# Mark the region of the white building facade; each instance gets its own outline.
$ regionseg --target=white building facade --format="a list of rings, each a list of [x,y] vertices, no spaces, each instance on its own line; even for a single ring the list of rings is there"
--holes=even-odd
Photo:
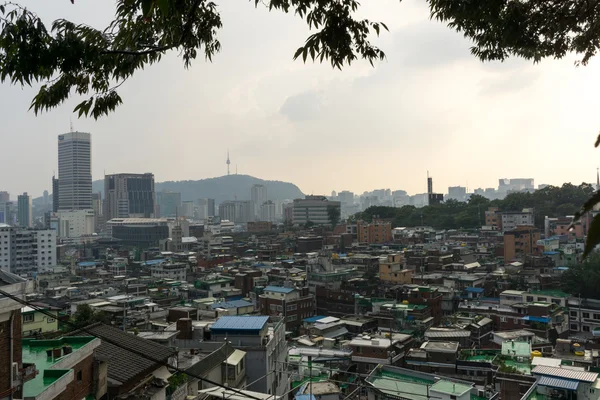
[[[57,260],[56,243],[56,232],[52,230],[41,230],[25,229],[14,227],[4,224],[0,224],[0,268],[15,274],[23,276],[32,276],[34,273],[51,271],[56,264]]]

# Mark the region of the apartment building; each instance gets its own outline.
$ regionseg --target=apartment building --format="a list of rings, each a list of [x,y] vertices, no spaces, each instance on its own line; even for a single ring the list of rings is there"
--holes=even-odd
[[[414,270],[405,269],[403,264],[405,264],[403,255],[399,253],[387,255],[387,261],[380,261],[379,268],[379,277],[380,281],[390,284],[411,284]]]
[[[363,221],[358,221],[356,225],[357,233],[357,238],[359,243],[376,244],[381,244],[393,242],[392,235],[392,229],[391,222],[375,220],[369,224]]]
[[[371,337],[367,335],[354,337],[347,345],[352,349],[352,362],[357,364],[357,369],[360,374],[367,374],[379,365],[399,365],[405,354],[405,350],[402,342],[408,340],[404,337],[409,335],[400,335],[402,338],[391,338]]]
[[[287,344],[285,340],[285,322],[280,318],[264,316],[222,316],[210,328],[212,340],[222,342],[229,341],[234,348],[246,352],[247,365],[251,367],[247,369],[248,390],[259,392],[271,395],[281,396],[288,391],[288,377],[286,365],[287,353]]]
[[[310,293],[308,287],[301,288],[273,286],[267,286],[259,297],[259,309],[262,315],[284,316],[286,320],[286,330],[294,332],[298,330],[302,324],[302,320],[315,315],[316,305],[314,295]]]
[[[44,272],[50,270],[55,266],[57,261],[56,248],[56,232],[52,230],[43,230],[25,229],[4,224],[0,224],[0,268],[19,275],[30,276],[34,273],[39,272]]]
[[[520,226],[534,226],[534,214],[533,209],[529,208],[525,208],[520,212],[501,212],[501,229],[506,232],[514,230]]]
[[[295,199],[293,203],[293,225],[303,225],[310,222],[316,225],[328,225],[332,223],[329,218],[328,207],[333,207],[337,208],[341,211],[341,203],[338,201],[330,201],[324,196],[306,196],[306,199]]]
[[[537,243],[541,236],[539,230],[533,227],[527,226],[519,226],[512,230],[504,232],[504,262],[507,263],[517,259],[521,259],[529,255],[539,255],[539,250],[537,246]]]

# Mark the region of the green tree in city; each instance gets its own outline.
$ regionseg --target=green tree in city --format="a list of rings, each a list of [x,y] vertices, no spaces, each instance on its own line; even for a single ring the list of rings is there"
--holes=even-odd
[[[333,229],[336,227],[339,222],[341,217],[341,213],[340,208],[332,205],[328,205],[327,207],[327,211],[328,219]]]

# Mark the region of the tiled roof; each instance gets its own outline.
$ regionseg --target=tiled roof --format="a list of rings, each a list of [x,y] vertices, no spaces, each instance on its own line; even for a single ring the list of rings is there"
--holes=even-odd
[[[114,345],[103,340],[101,344],[95,351],[96,357],[106,360],[108,365],[108,378],[118,382],[124,383],[149,373],[160,366],[161,364],[142,357],[125,349],[132,349],[155,358],[166,362],[168,358],[176,354],[176,351],[152,341],[141,338],[133,334],[124,332],[117,328],[102,324],[96,324],[86,327],[86,330],[95,335],[104,337],[110,340],[120,344],[123,348]],[[81,333],[81,331],[69,332],[69,336],[75,336]]]

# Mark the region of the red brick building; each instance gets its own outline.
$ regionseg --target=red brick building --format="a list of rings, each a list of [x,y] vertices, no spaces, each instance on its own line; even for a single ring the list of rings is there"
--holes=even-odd
[[[271,286],[267,286],[259,297],[260,311],[261,315],[280,315],[286,317],[286,331],[295,331],[299,329],[302,324],[302,319],[315,315],[315,300],[313,295],[309,293],[308,287],[302,288]]]

